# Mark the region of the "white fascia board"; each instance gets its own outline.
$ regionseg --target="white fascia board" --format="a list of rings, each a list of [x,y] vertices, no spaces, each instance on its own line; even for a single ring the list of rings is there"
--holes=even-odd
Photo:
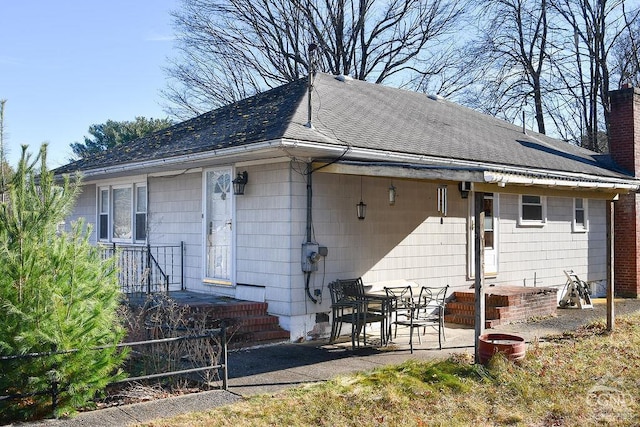
[[[204,152],[138,162],[90,169],[82,171],[82,175],[85,180],[104,175],[128,173],[134,173],[141,170],[182,165],[194,162],[201,162],[209,160],[215,160],[228,159],[233,162],[235,157],[240,158],[244,155],[260,151],[266,151],[270,150],[279,151],[282,156],[280,140],[272,140],[259,143],[208,151]]]
[[[304,161],[308,161],[325,156],[341,156],[345,159],[366,159],[373,161],[422,164],[478,170],[484,169],[484,183],[510,184],[590,188],[615,189],[634,191],[640,190],[640,180],[636,180],[557,171],[535,170],[466,160],[441,158],[433,156],[412,154],[345,146],[340,144],[331,145],[327,143],[286,139],[278,139],[186,155],[93,169],[82,171],[82,175],[86,182],[104,175],[142,172],[150,169],[184,165],[190,163],[226,160],[233,162],[256,160],[246,157],[252,154],[274,152],[279,158],[283,156]]]
[[[530,185],[550,187],[617,190],[636,191],[640,188],[640,182],[633,180],[626,180],[610,177],[595,176],[584,174],[537,172],[529,170],[520,174],[514,173],[507,173],[488,171],[484,172],[484,179],[485,183],[497,184],[503,186],[510,184],[517,185]]]

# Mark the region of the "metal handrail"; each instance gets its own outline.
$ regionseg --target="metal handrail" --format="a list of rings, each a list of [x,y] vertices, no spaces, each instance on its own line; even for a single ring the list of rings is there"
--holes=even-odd
[[[119,281],[124,294],[152,294],[158,292],[169,292],[171,284],[180,286],[180,290],[184,290],[184,241],[177,245],[139,245],[119,244],[115,243],[103,247],[106,255],[111,256],[120,253],[117,261],[119,268]]]

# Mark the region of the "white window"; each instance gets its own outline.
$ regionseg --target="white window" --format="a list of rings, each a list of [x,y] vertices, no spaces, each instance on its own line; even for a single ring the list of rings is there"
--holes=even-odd
[[[98,238],[102,241],[129,242],[142,242],[146,241],[147,217],[147,188],[145,184],[129,184],[105,187],[100,187],[98,191]]]
[[[546,199],[544,196],[526,195],[520,195],[519,212],[519,218],[518,225],[523,226],[542,226],[546,221]]]
[[[588,231],[588,200],[581,198],[574,198],[573,201],[573,219],[572,228],[573,232],[584,232]]]
[[[109,195],[110,192],[109,189],[99,189],[99,207],[98,230],[99,234],[98,236],[99,240],[109,240],[109,214],[110,210]]]
[[[147,195],[146,186],[138,185],[136,188],[135,207],[136,206],[134,221],[135,219],[135,241],[142,241],[146,240],[146,234],[147,226],[146,222],[147,216]]]

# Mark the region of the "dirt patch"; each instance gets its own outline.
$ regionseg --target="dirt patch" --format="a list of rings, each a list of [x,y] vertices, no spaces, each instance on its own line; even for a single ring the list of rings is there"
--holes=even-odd
[[[132,383],[113,386],[109,386],[105,391],[106,395],[102,398],[94,400],[95,407],[84,409],[89,410],[101,409],[118,406],[146,402],[170,397],[174,397],[208,390],[208,388],[185,382],[178,387],[174,385],[170,386],[162,384],[148,385],[137,383]]]

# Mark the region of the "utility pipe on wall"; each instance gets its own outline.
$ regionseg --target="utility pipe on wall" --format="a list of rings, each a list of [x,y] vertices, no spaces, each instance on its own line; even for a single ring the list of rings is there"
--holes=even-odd
[[[306,242],[312,242],[312,171],[312,164],[311,162],[307,164],[306,184],[307,200],[306,236]],[[317,299],[311,294],[310,289],[310,280],[312,271],[306,272],[305,285],[305,290],[308,297],[314,304],[317,304]]]

